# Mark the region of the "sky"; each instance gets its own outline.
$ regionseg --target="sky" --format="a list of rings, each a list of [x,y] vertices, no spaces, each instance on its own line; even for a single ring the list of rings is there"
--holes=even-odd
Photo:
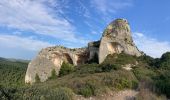
[[[29,60],[35,57],[38,52],[43,48],[57,45],[61,45],[72,48],[86,47],[88,42],[100,39],[104,29],[106,28],[108,24],[117,18],[123,18],[127,19],[130,24],[132,35],[135,43],[140,50],[153,57],[160,57],[164,53],[170,50],[170,0],[0,0],[0,57],[13,58],[21,59],[25,59]]]

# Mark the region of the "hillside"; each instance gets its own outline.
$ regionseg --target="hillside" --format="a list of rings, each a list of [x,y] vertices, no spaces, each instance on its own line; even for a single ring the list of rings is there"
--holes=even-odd
[[[134,97],[138,100],[154,100],[158,99],[160,100],[165,99],[165,95],[170,98],[170,88],[169,90],[170,84],[170,65],[169,67],[170,61],[170,53],[166,53],[159,59],[154,59],[148,56],[137,57],[128,55],[123,53],[118,55],[109,55],[106,59],[102,64],[96,64],[94,63],[90,64],[86,64],[74,67],[68,63],[64,63],[60,72],[60,76],[56,76],[52,71],[52,77],[47,81],[43,83],[39,83],[39,78],[35,79],[38,81],[34,85],[18,84],[24,82],[23,77],[26,70],[25,64],[19,62],[15,63],[11,62],[4,62],[6,63],[2,70],[0,74],[7,78],[5,79],[7,80],[1,79],[1,89],[0,98],[3,100],[7,100],[11,99],[13,100],[24,99],[22,100],[28,99],[35,100],[39,99],[52,100],[71,100],[76,98],[75,94],[85,96],[83,97],[87,98],[91,96],[99,97],[103,95],[103,94],[108,95],[113,91],[113,93],[126,89],[130,89],[135,90],[140,92]],[[120,65],[131,64],[137,61],[138,61],[139,65],[135,66],[134,65],[132,70],[126,70]],[[18,79],[13,81],[14,75]],[[15,73],[8,73],[13,71]],[[5,64],[1,62],[1,65]],[[6,82],[3,85],[2,82]],[[13,70],[16,68],[18,70]],[[12,64],[16,64],[15,66]]]
[[[24,78],[27,66],[28,66],[28,62],[24,60],[20,60],[12,59],[14,60],[4,58],[0,58],[0,77],[1,75],[0,80],[0,85],[2,86],[9,87],[7,86],[12,87],[10,86],[14,87],[19,86],[24,84]]]

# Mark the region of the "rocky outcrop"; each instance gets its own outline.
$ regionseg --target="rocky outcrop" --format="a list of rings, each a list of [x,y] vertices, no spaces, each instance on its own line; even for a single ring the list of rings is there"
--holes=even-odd
[[[54,70],[55,70],[57,75],[59,74],[59,71],[61,66],[63,62],[66,62],[75,65],[75,66],[81,64],[86,63],[89,58],[89,53],[87,49],[88,48],[85,48],[71,49],[60,46],[55,46],[57,47],[49,47],[41,50],[35,59],[34,59],[29,63],[26,74],[25,78],[25,82],[28,83],[34,83],[35,81],[35,79],[36,73],[39,77],[41,82],[43,82],[47,80],[51,75],[51,71]]]
[[[137,48],[133,42],[131,35],[130,28],[128,23],[127,20],[122,19],[118,19],[109,24],[109,25],[105,30],[100,41],[96,41],[88,43],[88,47],[86,48],[71,49],[64,47],[60,46],[50,47],[43,49],[40,51],[36,58],[31,61],[28,66],[25,78],[25,82],[28,83],[34,83],[35,81],[35,76],[38,75],[40,79],[41,82],[43,82],[47,80],[51,75],[51,71],[54,70],[55,70],[57,75],[59,74],[59,71],[63,62],[66,62],[72,64],[76,66],[77,65],[83,64],[89,61],[94,58],[95,55],[97,55],[99,60],[99,63],[102,63],[107,56],[107,55],[116,53],[118,54],[122,52],[126,53],[127,54],[139,56],[141,55],[141,53]]]
[[[119,54],[119,53],[123,52],[127,54],[138,56],[142,55],[141,54],[141,53],[137,48],[133,42],[131,35],[130,27],[127,20],[123,19],[118,19],[110,23],[106,29],[105,30],[101,39],[99,51],[99,63],[102,63],[107,56],[107,55],[115,53]]]

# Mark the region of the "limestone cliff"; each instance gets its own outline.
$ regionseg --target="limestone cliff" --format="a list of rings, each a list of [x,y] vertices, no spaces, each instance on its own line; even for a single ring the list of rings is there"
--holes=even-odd
[[[43,82],[47,80],[51,75],[51,71],[55,69],[57,76],[59,73],[59,71],[63,62],[67,62],[76,66],[76,65],[83,64],[89,61],[97,54],[99,59],[99,63],[102,63],[106,57],[107,55],[115,53],[119,54],[119,53],[123,52],[127,54],[139,56],[141,55],[141,53],[137,48],[133,42],[129,25],[126,19],[116,19],[115,21],[111,22],[105,30],[102,36],[101,40],[88,43],[88,47],[86,48],[71,49],[64,47],[60,46],[50,47],[43,49],[42,49],[36,57],[36,58],[31,61],[28,66],[25,78],[25,82],[28,83],[34,83],[36,74],[39,76],[41,82]]]
[[[134,43],[132,39],[130,28],[130,27],[127,20],[123,19],[118,19],[110,23],[106,29],[105,30],[101,39],[101,41],[99,51],[99,63],[102,63],[108,54],[118,53],[118,54],[122,52],[126,53],[127,54],[138,56],[142,55],[141,54],[141,53],[137,48]]]
[[[58,76],[59,72],[61,66],[64,61],[69,63],[75,65],[75,66],[87,62],[89,56],[89,52],[88,52],[87,48],[85,48],[71,49],[60,46],[56,46],[54,47],[49,47],[41,50],[35,59],[34,59],[29,63],[26,74],[25,78],[25,82],[28,83],[34,83],[35,81],[35,79],[36,73],[39,77],[41,82],[43,82],[47,80],[51,75],[51,72],[54,68]]]

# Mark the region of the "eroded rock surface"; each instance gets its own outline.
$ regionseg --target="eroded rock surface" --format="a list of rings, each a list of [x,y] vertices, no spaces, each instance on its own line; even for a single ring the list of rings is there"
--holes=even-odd
[[[25,78],[25,82],[28,83],[34,83],[35,81],[35,79],[36,73],[39,77],[41,82],[43,82],[47,80],[51,75],[51,71],[55,69],[57,76],[59,73],[59,71],[63,62],[66,62],[75,65],[75,66],[87,62],[87,61],[89,57],[89,53],[87,49],[88,48],[71,49],[60,46],[55,46],[57,47],[49,47],[41,50],[35,59],[34,59],[29,63],[26,74]]]
[[[137,48],[134,43],[132,39],[130,28],[130,27],[127,20],[123,19],[118,19],[110,23],[108,27],[105,30],[101,39],[101,41],[99,51],[99,63],[102,63],[107,56],[107,55],[116,53],[118,54],[122,52],[126,53],[127,54],[138,56],[142,55],[141,54],[141,53]]]
[[[132,55],[139,56],[141,55],[141,53],[137,48],[133,42],[129,25],[126,19],[117,19],[116,20],[109,24],[107,28],[105,30],[102,36],[101,40],[88,43],[88,48],[71,49],[64,47],[60,46],[50,47],[43,49],[40,51],[36,58],[31,61],[28,66],[25,78],[25,82],[28,83],[34,83],[36,74],[39,76],[41,82],[43,82],[47,80],[50,76],[51,75],[51,71],[55,69],[57,76],[59,73],[60,69],[63,62],[66,62],[75,65],[83,64],[89,61],[94,58],[95,55],[97,55],[99,60],[99,63],[102,63],[107,56],[107,55],[116,53],[118,54],[122,52]]]

